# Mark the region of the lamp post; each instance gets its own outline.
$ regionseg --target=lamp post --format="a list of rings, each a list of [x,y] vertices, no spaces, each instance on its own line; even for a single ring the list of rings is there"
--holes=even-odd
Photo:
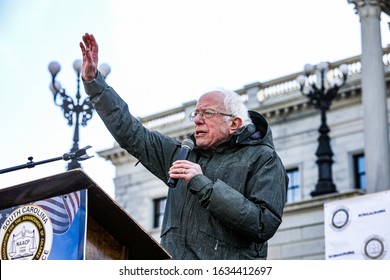
[[[77,79],[77,87],[76,98],[75,100],[71,97],[67,95],[65,90],[55,78],[61,69],[61,67],[59,63],[55,61],[49,63],[48,69],[51,74],[52,78],[50,85],[50,88],[53,94],[54,101],[55,105],[61,107],[63,111],[65,119],[67,119],[69,127],[75,124],[74,128],[73,145],[70,152],[74,153],[79,150],[78,141],[79,143],[79,136],[80,114],[81,116],[81,125],[86,126],[88,121],[93,117],[93,107],[88,97],[81,102],[80,85],[80,79],[82,64],[81,59],[76,59],[73,64],[73,67],[76,73]],[[101,64],[99,69],[104,78],[110,73],[111,70],[108,64]],[[73,157],[68,165],[68,170],[82,167],[81,166],[77,159]],[[57,99],[61,99],[63,101],[59,103]]]
[[[315,190],[311,192],[312,197],[316,196],[331,193],[337,192],[335,184],[333,183],[332,176],[333,153],[330,145],[329,128],[326,119],[326,112],[330,107],[333,100],[337,97],[339,89],[346,83],[348,72],[348,66],[344,64],[335,69],[329,70],[329,64],[326,62],[322,62],[316,67],[306,63],[304,70],[305,75],[301,75],[297,77],[297,82],[299,83],[301,93],[309,99],[309,103],[315,106],[315,108],[319,109],[321,114],[321,124],[318,130],[320,135],[318,139],[319,144],[316,152],[319,175],[318,181],[315,187]]]

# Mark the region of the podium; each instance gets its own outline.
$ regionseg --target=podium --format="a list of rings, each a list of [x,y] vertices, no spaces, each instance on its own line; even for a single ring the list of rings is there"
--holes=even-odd
[[[33,202],[39,201],[69,194],[76,192],[85,190],[86,202],[85,212],[86,220],[85,248],[84,259],[93,260],[155,260],[168,259],[171,257],[158,242],[154,239],[134,220],[130,217],[118,203],[111,199],[109,195],[103,190],[85,173],[80,169],[75,169],[67,172],[6,188],[0,190],[0,210],[29,204]],[[32,217],[29,222],[35,223],[37,228],[41,228],[39,220]],[[2,225],[2,230],[10,230],[6,226],[12,227],[11,218],[6,225]],[[45,215],[40,213],[38,206],[35,215],[40,215],[45,219]],[[23,228],[19,233],[26,235],[27,230]],[[12,234],[7,233],[3,234],[10,240]],[[0,240],[2,243],[2,252],[4,255],[4,242]],[[39,244],[34,244],[35,248],[43,247]],[[33,208],[27,208],[31,213]]]

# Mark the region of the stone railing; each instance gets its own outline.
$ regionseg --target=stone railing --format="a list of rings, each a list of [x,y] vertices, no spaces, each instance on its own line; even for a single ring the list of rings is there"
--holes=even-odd
[[[141,118],[141,121],[146,128],[153,129],[169,125],[173,125],[174,123],[178,123],[182,122],[185,118],[185,114],[183,109],[184,108],[180,107],[169,111],[169,113],[165,112],[155,115],[143,118]]]
[[[263,102],[267,100],[284,95],[288,95],[297,92],[299,89],[299,85],[296,79],[299,75],[303,74],[303,71],[265,82],[248,85],[241,89],[236,90],[237,93],[241,95],[245,101],[249,102],[251,98],[248,93],[252,90],[256,92],[256,95],[251,99],[255,98],[255,103]],[[189,102],[180,107],[169,110],[141,118],[140,119],[143,124],[150,129],[160,129],[165,127],[183,122],[187,117],[185,113],[187,107],[194,106],[195,102]],[[351,78],[361,73],[361,67],[360,56],[355,56],[353,57],[334,62],[329,64],[329,69],[337,69],[340,65],[344,64],[348,65],[349,70],[348,75]],[[386,68],[390,65],[390,47],[384,49],[383,61]]]
[[[276,79],[272,80],[262,83],[257,96],[258,101],[261,102],[278,96],[290,94],[299,90],[300,86],[296,80],[299,75],[303,74],[303,71],[286,76]],[[353,76],[361,73],[361,69],[360,56],[357,56],[342,60],[329,64],[329,69],[337,69],[340,65],[344,64],[348,65],[349,71],[348,76]],[[311,79],[315,79],[315,75],[312,76]],[[387,63],[390,58],[387,58]],[[240,94],[246,94],[245,93]]]

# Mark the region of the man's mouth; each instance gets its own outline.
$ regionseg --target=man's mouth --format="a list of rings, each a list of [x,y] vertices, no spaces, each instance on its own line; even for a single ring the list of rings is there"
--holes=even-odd
[[[206,134],[208,132],[204,131],[198,130],[200,131],[196,131],[195,134],[197,136],[202,136]]]

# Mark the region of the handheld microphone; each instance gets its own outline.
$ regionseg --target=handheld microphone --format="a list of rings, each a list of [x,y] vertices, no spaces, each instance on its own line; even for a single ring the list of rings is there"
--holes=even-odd
[[[187,160],[191,151],[192,150],[194,146],[194,142],[190,139],[186,139],[182,141],[181,148],[178,155],[177,160]],[[176,187],[176,185],[178,181],[178,179],[169,178],[167,185],[172,188]]]

